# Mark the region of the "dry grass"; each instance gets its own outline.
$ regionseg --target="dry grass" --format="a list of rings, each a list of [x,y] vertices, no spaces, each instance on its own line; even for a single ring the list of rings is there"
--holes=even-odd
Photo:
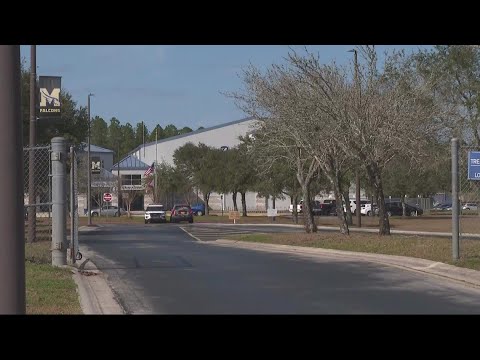
[[[75,283],[72,277],[71,270],[51,267],[51,262],[50,241],[41,241],[31,244],[26,244],[25,251],[27,310],[27,314],[82,314]]]
[[[330,233],[320,232],[316,234],[280,233],[236,235],[227,238],[245,241],[247,241],[322,248],[373,253],[404,256],[420,258],[456,265],[457,266],[480,270],[480,241],[472,240],[462,240],[460,244],[461,257],[459,261],[454,262],[452,259],[452,253],[451,240],[446,238],[394,235],[385,237],[381,237],[375,234],[365,234],[361,233],[344,236],[338,233]]]

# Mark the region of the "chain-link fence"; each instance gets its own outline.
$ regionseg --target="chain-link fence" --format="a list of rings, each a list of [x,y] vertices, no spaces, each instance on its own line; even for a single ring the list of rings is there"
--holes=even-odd
[[[35,241],[47,240],[51,240],[51,214],[52,210],[51,203],[52,199],[51,194],[51,146],[37,146],[35,147],[28,147],[24,148],[24,194],[25,216],[25,238]],[[30,193],[33,189],[33,200],[30,204]],[[33,229],[33,237],[29,236],[29,229]],[[34,163],[30,167],[30,162]]]
[[[459,182],[459,207],[460,219],[459,226],[460,236],[467,234],[480,234],[480,218],[479,214],[480,198],[480,148],[474,147],[460,146],[458,158]]]

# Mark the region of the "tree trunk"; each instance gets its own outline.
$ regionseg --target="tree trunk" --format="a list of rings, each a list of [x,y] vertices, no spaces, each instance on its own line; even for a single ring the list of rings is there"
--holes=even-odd
[[[268,206],[269,195],[266,195],[265,198],[265,211],[267,211],[269,207]]]
[[[405,199],[405,195],[403,195],[401,196],[402,212],[402,217],[405,218],[406,216],[406,212]]]
[[[349,188],[343,192],[343,196],[345,204],[346,214],[347,225],[351,226],[353,225],[352,213],[350,205],[349,190]]]
[[[208,216],[209,214],[209,205],[208,207],[209,202],[210,192],[208,192],[204,194],[205,211],[205,215]]]
[[[345,235],[349,235],[349,226],[346,217],[346,215],[343,210],[342,194],[340,182],[338,176],[333,179],[330,179],[332,183],[335,197],[337,217],[341,233]]]
[[[304,223],[305,229],[307,233],[317,232],[317,227],[314,220],[313,214],[311,208],[311,204],[309,200],[310,198],[310,194],[309,183],[308,185],[302,184],[302,193],[304,201],[303,202],[303,210],[302,208],[304,219]]]
[[[295,195],[291,197],[292,202],[293,206],[292,212],[294,224],[298,224],[298,214],[297,209],[298,201],[298,197],[299,196]]]
[[[242,214],[245,218],[247,215],[246,198],[246,194],[245,192],[241,192],[242,211]]]
[[[385,196],[383,193],[383,186],[381,176],[378,170],[370,167],[367,171],[372,182],[374,186],[377,200],[378,212],[379,221],[378,222],[378,234],[381,236],[390,235],[390,223],[387,212],[385,210]]]
[[[236,191],[235,190],[232,194],[232,198],[234,207],[234,211],[238,211],[237,202],[237,196],[238,192]]]
[[[276,199],[275,196],[273,196],[272,201],[272,208],[275,209],[276,209],[276,201],[275,203]],[[274,221],[276,220],[275,217],[275,215],[272,220]]]

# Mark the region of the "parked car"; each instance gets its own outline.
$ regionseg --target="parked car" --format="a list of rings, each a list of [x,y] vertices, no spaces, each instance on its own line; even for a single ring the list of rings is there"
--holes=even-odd
[[[462,207],[463,210],[473,210],[477,211],[478,209],[478,204],[476,203],[468,202],[470,203],[465,203]]]
[[[446,203],[448,204],[441,204],[437,205],[433,208],[431,209],[434,210],[440,211],[451,210],[452,208],[452,204],[450,203]]]
[[[193,223],[193,212],[191,208],[188,204],[178,204],[180,205],[175,205],[172,209],[171,213],[170,222],[174,223],[182,221],[188,221],[189,223]]]
[[[370,216],[371,214],[371,201],[369,200],[361,200],[360,203],[360,212],[362,215],[366,215]],[[356,199],[350,199],[350,208],[353,215],[356,214]],[[344,212],[346,212],[346,208],[344,205]],[[367,211],[370,211],[370,215],[366,214],[369,212]]]
[[[194,215],[201,216],[205,214],[205,204],[201,203],[197,203],[199,204],[192,205],[191,208]]]
[[[166,212],[164,206],[160,204],[151,204],[149,205],[148,205],[145,211],[145,224],[156,222],[166,222]]]
[[[118,216],[118,206],[106,205],[101,208],[96,208],[91,210],[91,215],[92,217],[97,216],[103,216],[114,217]],[[122,208],[120,208],[120,215],[125,215],[126,211]]]
[[[390,203],[385,203],[385,211],[387,212],[388,216],[402,216],[403,214],[403,208],[401,203],[399,202],[388,202]],[[423,210],[415,206],[413,206],[409,204],[405,204],[406,212],[406,216],[418,216],[423,214]],[[378,207],[377,206],[376,211],[377,216],[379,211]]]
[[[332,201],[334,202],[325,202],[323,203],[317,200],[316,200],[311,203],[310,207],[311,211],[314,216],[318,216],[322,215],[323,216],[332,214],[332,211],[335,211],[335,200]],[[297,206],[297,213],[300,213],[299,214],[303,212],[303,208],[304,202],[302,199]],[[293,205],[291,204],[289,208],[289,212],[293,212]]]

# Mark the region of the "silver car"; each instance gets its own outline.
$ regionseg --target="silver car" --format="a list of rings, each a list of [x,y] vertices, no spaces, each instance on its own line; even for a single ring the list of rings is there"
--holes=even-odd
[[[114,217],[118,216],[118,206],[106,205],[101,208],[92,209],[91,212],[91,216],[103,216]],[[120,215],[125,215],[126,211],[122,208],[120,208]]]
[[[478,209],[478,204],[476,203],[465,203],[462,208],[464,210],[472,210],[477,211]]]

